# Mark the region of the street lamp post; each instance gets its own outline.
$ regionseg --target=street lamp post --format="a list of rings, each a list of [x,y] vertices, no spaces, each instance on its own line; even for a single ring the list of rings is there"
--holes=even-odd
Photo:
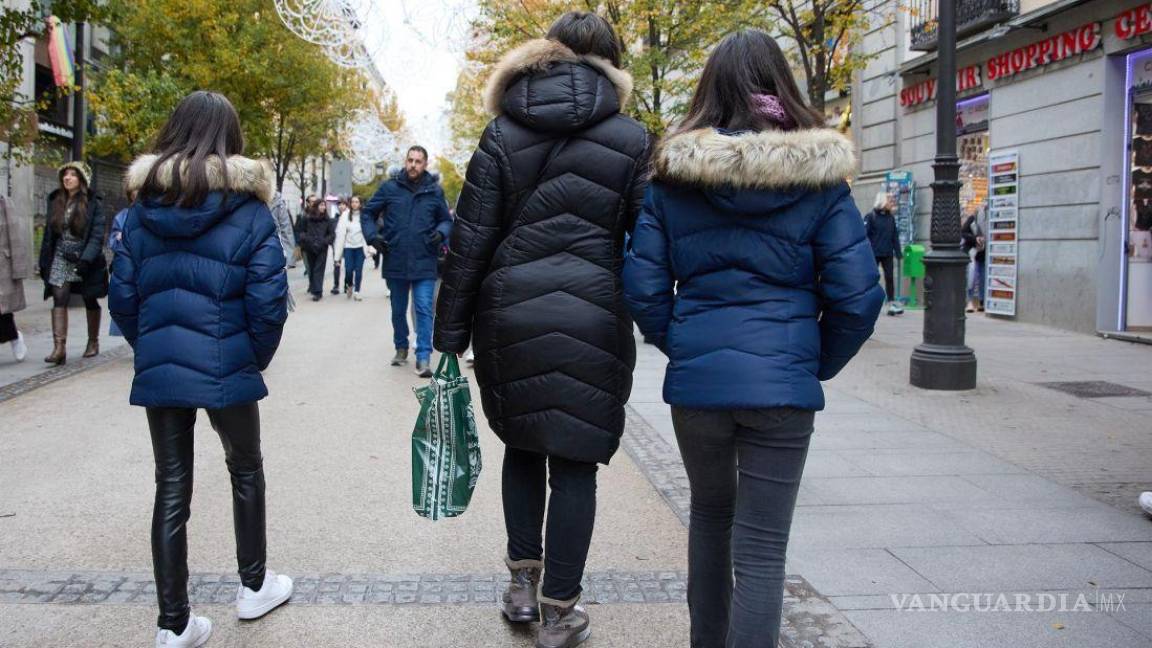
[[[955,69],[956,39],[955,25],[956,0],[939,0],[938,23],[937,152],[933,166],[934,174],[930,237],[932,249],[925,257],[926,277],[924,283],[925,313],[922,344],[916,347],[911,356],[910,381],[913,386],[936,390],[962,390],[975,388],[977,363],[974,351],[965,345],[966,267],[970,259],[961,250],[959,191],[959,164],[956,152],[956,73]]]
[[[75,71],[74,75],[76,88],[73,98],[73,134],[71,159],[75,161],[83,161],[84,155],[86,128],[86,122],[84,56],[85,22],[77,22],[75,37]]]

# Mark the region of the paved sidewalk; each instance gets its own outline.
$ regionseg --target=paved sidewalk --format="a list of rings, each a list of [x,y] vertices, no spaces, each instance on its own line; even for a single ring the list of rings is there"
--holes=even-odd
[[[84,308],[78,300],[69,310],[68,356],[66,365],[57,368],[42,361],[52,350],[53,344],[51,328],[51,300],[43,300],[43,283],[37,278],[25,281],[25,294],[28,305],[26,309],[15,314],[16,325],[23,335],[28,348],[27,358],[21,363],[15,362],[8,344],[0,344],[0,402],[31,387],[62,379],[111,359],[119,358],[129,351],[123,338],[108,336],[110,320],[106,306],[106,299],[101,299],[102,315],[100,344],[102,352],[111,352],[111,357],[82,358],[87,340],[87,326]],[[26,381],[21,389],[4,389],[9,386],[20,381]]]
[[[842,648],[1063,646],[1080,648],[1152,646],[1152,524],[1135,509],[1135,492],[1152,482],[1151,399],[1140,395],[1081,398],[1036,383],[1105,381],[1152,393],[1152,348],[988,319],[970,319],[969,338],[982,363],[979,389],[961,394],[927,393],[907,387],[908,355],[919,339],[920,314],[911,314],[885,319],[858,359],[828,387],[829,409],[818,417],[791,545],[782,646]],[[531,646],[530,634],[502,623],[492,607],[502,584],[503,532],[498,489],[501,445],[483,428],[485,472],[470,511],[459,519],[430,523],[409,511],[409,428],[416,415],[413,373],[387,366],[391,335],[382,280],[370,271],[362,304],[327,295],[319,304],[302,299],[267,378],[273,394],[262,404],[269,501],[270,566],[297,576],[300,590],[292,605],[257,623],[238,624],[227,605],[234,589],[230,495],[219,443],[205,422],[197,427],[198,474],[190,533],[193,604],[218,624],[211,646]],[[91,366],[69,363],[68,375],[39,370],[31,380],[17,380],[0,364],[0,646],[147,646],[155,616],[148,544],[153,465],[143,413],[125,403],[132,370],[127,349],[112,350]],[[601,473],[599,515],[585,587],[595,630],[588,648],[687,646],[687,613],[684,602],[688,493],[666,406],[659,397],[665,360],[652,347],[642,346],[623,450]],[[1088,595],[1093,612],[898,611],[897,602],[953,594]],[[1109,386],[1096,384],[1076,387],[1098,397]],[[299,268],[290,272],[298,299],[303,293]],[[1124,607],[1102,610],[1122,593]]]
[[[1152,522],[1139,513],[1137,493],[1152,486],[1152,398],[1146,395],[1080,398],[1038,383],[1108,381],[1152,393],[1152,348],[978,316],[969,319],[968,340],[980,359],[979,388],[965,393],[929,393],[908,386],[909,354],[921,338],[922,314],[911,312],[901,318],[883,318],[873,339],[843,374],[827,385],[828,407],[817,419],[790,546],[788,572],[802,575],[879,648],[1095,647],[1152,646]],[[978,594],[992,608],[999,594],[1024,594],[1038,607],[1041,594],[1069,595],[1069,608],[1082,592],[1095,611],[1031,612],[897,611],[897,600],[916,605],[907,595],[920,594],[924,607],[931,606],[930,594]],[[674,447],[671,415],[659,396],[664,360],[652,347],[643,347],[632,407]],[[1102,610],[1123,597],[1124,609]],[[1087,385],[1094,395],[1109,386]],[[955,607],[973,600],[960,597]]]

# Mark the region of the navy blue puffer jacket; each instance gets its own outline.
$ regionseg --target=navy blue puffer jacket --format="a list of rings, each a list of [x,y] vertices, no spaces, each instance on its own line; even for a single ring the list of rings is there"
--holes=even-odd
[[[208,158],[208,179],[213,190],[200,207],[188,208],[162,204],[158,196],[144,196],[128,210],[121,241],[124,249],[115,255],[108,308],[129,343],[135,348],[135,374],[130,401],[133,405],[216,409],[259,400],[268,394],[260,372],[269,365],[279,344],[287,312],[287,284],[283,251],[267,201],[271,200],[274,183],[271,169],[259,162],[236,156],[227,159],[229,194],[221,190],[225,185],[220,158]],[[157,157],[144,155],[130,167],[127,188],[139,190]],[[157,175],[162,186],[171,182],[172,165],[167,162]]]
[[[383,265],[383,276],[387,279],[414,281],[436,279],[441,242],[446,241],[452,229],[452,220],[438,176],[426,172],[413,182],[401,169],[381,185],[362,210],[361,222],[365,240],[371,244],[381,239],[387,243],[388,255]]]
[[[844,179],[855,170],[851,143],[829,130],[724,134],[707,128],[673,136],[662,144],[654,161],[654,173],[625,264],[625,294],[642,333],[655,340],[670,358],[663,398],[672,405],[702,409],[748,409],[787,406],[818,411],[825,405],[820,381],[834,377],[858,351],[871,334],[884,299],[870,245]]]

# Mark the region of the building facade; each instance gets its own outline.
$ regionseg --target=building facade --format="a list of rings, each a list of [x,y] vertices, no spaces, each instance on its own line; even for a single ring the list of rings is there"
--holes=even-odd
[[[960,26],[957,56],[957,150],[961,163],[961,208],[964,215],[984,210],[989,219],[988,305],[1011,318],[1073,330],[1152,340],[1152,92],[1152,4],[1118,0],[957,0]],[[854,135],[860,147],[861,167],[855,193],[864,208],[892,170],[911,172],[916,190],[910,237],[921,242],[928,238],[936,120],[935,1],[890,4],[891,23],[868,34],[861,46],[875,56],[853,87]]]

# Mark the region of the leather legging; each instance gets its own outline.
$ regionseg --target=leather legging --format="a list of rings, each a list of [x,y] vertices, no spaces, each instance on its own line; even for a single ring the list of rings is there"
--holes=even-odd
[[[147,414],[154,452],[156,489],[151,538],[159,612],[158,627],[181,633],[189,620],[187,548],[186,524],[189,518],[193,486],[194,430],[197,410],[189,408],[148,407]],[[260,448],[260,422],[258,405],[254,402],[221,409],[207,410],[212,427],[219,435],[225,451],[226,463],[231,476],[237,561],[242,584],[254,590],[260,590],[264,581],[266,550],[265,517],[265,485]]]

